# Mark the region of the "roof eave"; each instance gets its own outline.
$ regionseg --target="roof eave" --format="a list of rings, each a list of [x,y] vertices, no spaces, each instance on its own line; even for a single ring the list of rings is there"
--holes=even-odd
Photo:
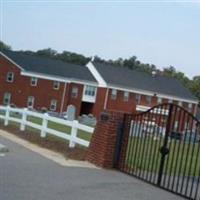
[[[42,78],[43,79],[49,80],[53,80],[61,82],[65,82],[70,83],[70,82],[82,84],[87,84],[95,86],[98,86],[98,84],[99,83],[88,80],[83,80],[75,78],[69,78],[58,76],[53,75],[49,75],[41,73],[37,73],[32,71],[24,71],[20,73],[22,74],[21,75],[32,77]]]
[[[161,93],[154,91],[149,91],[131,87],[127,87],[115,84],[110,84],[112,83],[108,84],[108,88],[112,89],[116,89],[124,91],[134,92],[135,93],[147,95],[151,96],[155,96],[163,98],[172,99],[178,101],[182,101],[190,103],[198,104],[198,99],[194,98],[195,99],[181,97],[179,96],[170,95],[162,93]]]

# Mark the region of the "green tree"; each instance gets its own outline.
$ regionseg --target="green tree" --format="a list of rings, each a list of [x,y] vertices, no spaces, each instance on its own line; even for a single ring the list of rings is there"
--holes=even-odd
[[[170,67],[164,68],[163,71],[163,75],[170,77],[174,77],[175,73],[176,75],[176,71],[175,67],[171,66]]]
[[[48,57],[53,58],[57,55],[57,51],[50,48],[45,48],[47,49],[38,50],[36,53],[36,55]]]
[[[198,76],[196,76],[193,78],[191,86],[190,85],[191,90],[195,96],[199,99],[199,103],[200,101],[200,75]]]
[[[84,56],[80,54],[74,53],[68,51],[64,51],[61,53],[56,55],[56,58],[66,62],[74,63],[75,64],[84,65],[88,63],[90,59],[90,58]]]
[[[124,67],[128,67],[130,69],[137,69],[137,57],[135,56],[130,57],[129,59],[125,59],[123,63],[124,63]]]
[[[0,50],[11,50],[12,49],[11,46],[10,46],[6,44],[2,41],[0,39]]]

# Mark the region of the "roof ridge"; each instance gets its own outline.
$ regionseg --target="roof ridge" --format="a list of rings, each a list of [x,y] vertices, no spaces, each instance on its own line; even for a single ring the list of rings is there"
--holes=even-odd
[[[97,82],[95,78],[88,68],[85,67],[85,65],[80,65],[72,63],[66,62],[57,59],[42,57],[44,56],[34,55],[28,55],[22,52],[18,51],[10,51],[6,50],[4,51],[0,51],[0,52],[5,58],[10,60],[15,66],[17,66],[27,72],[34,73],[34,75],[38,74],[42,74],[48,77],[48,76],[52,76],[56,77],[58,76],[64,79],[69,78],[86,81],[84,82],[89,83],[91,82],[96,84]]]
[[[82,65],[74,63],[61,60],[61,59],[49,57],[35,54],[31,55],[32,54],[28,54],[24,52],[23,51],[23,50],[16,51],[15,49],[15,51],[11,50],[0,50],[0,52],[4,53],[5,52],[17,53],[18,54],[24,56],[38,58],[45,60],[48,60],[60,62],[64,64],[71,64],[71,65],[84,67],[86,65]]]

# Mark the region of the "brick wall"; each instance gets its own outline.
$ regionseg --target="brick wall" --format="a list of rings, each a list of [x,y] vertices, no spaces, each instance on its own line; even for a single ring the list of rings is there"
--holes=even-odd
[[[80,115],[81,103],[82,99],[83,85],[74,83],[67,83],[65,88],[65,83],[60,82],[60,86],[58,90],[53,89],[53,80],[47,80],[39,78],[38,77],[37,86],[31,86],[30,81],[31,77],[21,75],[21,69],[16,66],[2,56],[0,56],[0,104],[3,104],[3,97],[5,92],[11,93],[11,103],[18,107],[27,107],[27,102],[28,96],[32,96],[35,98],[34,105],[34,109],[40,109],[43,107],[50,108],[50,104],[53,99],[57,100],[57,107],[56,112],[62,112],[67,110],[67,106],[71,104],[76,107],[76,116]],[[14,72],[14,80],[12,83],[6,82],[6,76],[8,72]],[[72,97],[71,94],[72,89],[74,86],[78,88],[78,96],[75,98]],[[63,99],[64,94],[64,100],[63,105],[62,104]],[[65,96],[64,93],[64,89],[65,91]]]
[[[60,83],[60,87],[59,90],[53,90],[53,80],[38,79],[38,83],[36,87],[30,85],[30,77],[20,75],[21,72],[19,68],[2,56],[0,56],[0,104],[3,104],[3,97],[5,92],[11,93],[11,103],[15,104],[18,107],[27,107],[27,102],[28,96],[35,96],[34,109],[40,109],[43,107],[50,108],[50,104],[53,99],[57,100],[57,107],[56,112],[62,112],[67,110],[67,106],[71,104],[76,107],[76,116],[80,115],[82,104],[83,84],[71,83],[67,83],[64,98],[64,103],[62,103],[65,83]],[[134,93],[129,93],[129,97],[128,102],[124,100],[124,91],[118,91],[116,100],[111,99],[111,89],[109,89],[108,97],[106,101],[107,88],[98,88],[97,91],[96,101],[91,107],[91,112],[96,118],[104,109],[112,111],[133,112],[136,105]],[[157,97],[152,97],[152,105],[147,105],[145,101],[145,95],[141,95],[141,100],[140,105],[145,105],[150,107],[157,104]],[[14,82],[10,83],[6,82],[6,76],[7,72],[14,72]],[[71,91],[74,86],[78,87],[78,95],[75,99],[71,95]],[[193,104],[193,113],[196,114],[196,106],[197,105]],[[188,103],[185,103],[183,107],[187,108]],[[167,99],[163,99],[163,103],[168,101]],[[106,107],[103,107],[105,103]]]
[[[93,110],[92,111],[94,116],[99,116],[100,113],[104,110],[104,106],[106,95],[107,89],[105,88],[98,88],[97,90],[96,101],[93,106]]]
[[[108,168],[112,168],[114,167],[114,163],[116,156],[115,152],[118,135],[119,133],[120,135],[120,130],[121,126],[124,121],[124,118],[125,114],[121,112],[104,111],[101,114],[95,129],[95,131],[92,137],[88,151],[86,159],[90,162],[100,167]],[[125,149],[122,149],[122,152],[125,152]],[[124,140],[125,144],[128,140]],[[123,147],[127,147],[127,145],[123,145]],[[123,159],[123,156],[120,158]]]
[[[60,83],[60,87],[59,90],[57,90],[53,89],[53,81],[50,80],[38,79],[37,86],[31,86],[30,83],[30,77],[20,75],[21,71],[21,70],[9,61],[7,60],[2,56],[0,56],[0,104],[3,104],[3,97],[5,92],[7,92],[11,93],[11,103],[12,103],[18,107],[26,107],[27,103],[28,96],[34,96],[35,98],[34,108],[39,109],[42,107],[47,107],[49,110],[51,100],[53,99],[57,100],[57,107],[56,111],[59,112],[61,107],[61,103],[64,87],[64,83]],[[12,83],[6,82],[6,78],[7,72],[13,72],[14,74],[14,80]]]
[[[108,98],[106,106],[106,109],[110,110],[119,111],[128,112],[132,112],[134,110],[135,104],[135,95],[132,93],[129,94],[129,98],[128,101],[124,101],[124,92],[122,91],[118,91],[117,94],[117,98],[115,100],[111,98],[111,91],[112,91],[110,88]]]

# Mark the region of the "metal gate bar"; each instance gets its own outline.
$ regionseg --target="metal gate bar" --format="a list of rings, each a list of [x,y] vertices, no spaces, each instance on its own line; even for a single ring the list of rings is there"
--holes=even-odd
[[[145,181],[189,199],[200,200],[200,123],[193,115],[183,108],[174,104],[163,104],[156,106],[145,112],[133,115],[126,115],[123,126],[119,127],[119,136],[116,145],[116,149],[117,155],[115,161],[115,166],[121,171],[134,176]],[[122,154],[122,149],[126,149],[125,158]],[[129,134],[123,133],[128,130],[129,130]],[[124,143],[125,139],[129,141]]]

